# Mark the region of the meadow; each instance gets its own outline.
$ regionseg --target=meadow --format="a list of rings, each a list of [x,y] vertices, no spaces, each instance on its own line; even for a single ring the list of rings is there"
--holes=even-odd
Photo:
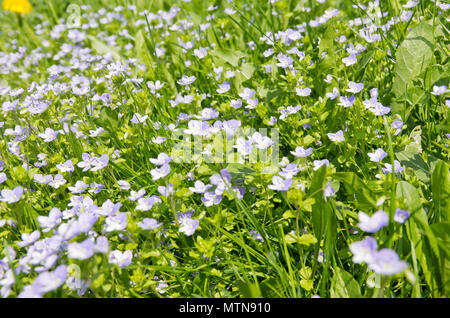
[[[449,144],[450,75],[449,4],[440,0],[149,0],[44,1],[2,0],[0,23],[0,297],[35,297],[256,298],[446,298],[450,296],[450,199]]]

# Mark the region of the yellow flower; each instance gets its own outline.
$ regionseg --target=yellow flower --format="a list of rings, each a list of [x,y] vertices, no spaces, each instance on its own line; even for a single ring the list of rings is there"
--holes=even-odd
[[[29,1],[27,0],[3,0],[3,10],[13,12],[19,13],[23,14],[28,13],[31,11],[31,5]]]

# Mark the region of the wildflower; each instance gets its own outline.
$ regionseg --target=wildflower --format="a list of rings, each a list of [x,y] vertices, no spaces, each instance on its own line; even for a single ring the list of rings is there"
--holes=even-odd
[[[293,182],[292,178],[284,179],[281,177],[276,175],[272,177],[272,183],[274,184],[268,185],[269,190],[270,189],[276,191],[287,191],[291,187]]]
[[[103,229],[104,231],[105,232],[120,231],[125,229],[127,225],[127,215],[125,212],[121,212],[116,215],[108,216],[105,220],[105,225]]]
[[[132,260],[132,254],[131,250],[127,250],[124,252],[122,252],[118,250],[113,250],[115,251],[111,251],[108,257],[108,262],[111,264],[118,265],[121,269],[130,265]]]
[[[153,196],[146,198],[142,198],[138,199],[138,205],[136,206],[136,210],[147,211],[151,210],[154,204],[162,202],[160,198],[157,196],[153,195]]]
[[[41,231],[45,232],[43,233],[48,232],[57,226],[61,221],[62,214],[60,209],[56,208],[52,208],[50,211],[48,216],[39,216],[38,215],[37,220],[42,228],[45,228]]]
[[[54,140],[57,136],[58,135],[58,131],[54,131],[54,130],[50,128],[46,128],[44,132],[45,133],[40,133],[39,132],[38,137],[42,138],[45,143],[50,142]]]
[[[264,238],[262,237],[260,233],[254,230],[250,230],[249,234],[251,235],[252,239],[257,240],[263,242],[264,242]]]
[[[310,147],[306,149],[302,148],[304,147],[298,146],[297,146],[295,150],[290,152],[296,157],[306,157],[312,154],[313,148]]]
[[[281,172],[279,172],[279,175],[284,178],[290,179],[297,174],[300,170],[294,163],[291,163],[285,166]]]
[[[191,236],[195,231],[199,225],[199,221],[191,218],[193,213],[193,211],[188,211],[184,213],[177,213],[177,215],[178,221],[180,225],[179,231],[183,233],[188,236]]]
[[[173,185],[171,182],[167,187],[165,186],[158,186],[158,192],[163,196],[167,197],[174,194],[174,190]]]
[[[302,96],[305,97],[310,95],[311,93],[311,89],[307,87],[303,88],[296,88],[296,93],[298,96]]]
[[[66,182],[65,178],[60,174],[58,174],[54,176],[52,182],[51,180],[48,184],[54,188],[57,189],[61,186],[65,184]]]
[[[128,198],[129,200],[134,201],[138,200],[139,199],[145,195],[146,191],[145,189],[141,189],[137,192],[132,190],[130,193],[130,196]]]
[[[339,92],[338,88],[334,87],[333,86],[333,91],[331,92],[326,93],[326,97],[332,100],[333,100],[339,96]]]
[[[27,0],[3,0],[3,10],[12,12],[16,13],[25,14],[31,12],[32,7],[31,6],[30,2]]]
[[[407,9],[415,7],[419,2],[420,1],[416,1],[410,0],[404,5],[402,6]]]
[[[392,122],[391,127],[397,130],[396,131],[394,134],[395,135],[397,135],[401,133],[403,125],[403,122],[400,120],[396,119]]]
[[[397,208],[394,215],[394,221],[399,222],[397,223],[402,223],[402,224],[406,222],[406,221],[410,216],[410,214],[408,210],[404,210]]]
[[[73,162],[70,160],[68,160],[63,163],[59,164],[56,165],[56,167],[61,173],[68,172],[73,172],[74,170]]]
[[[408,267],[408,263],[404,261],[400,260],[399,256],[393,249],[384,248],[374,254],[374,258],[370,264],[369,263],[369,268],[375,272],[379,274],[388,275],[394,275],[401,272]]]
[[[161,153],[160,153],[156,159],[154,158],[149,158],[150,162],[158,166],[162,166],[169,163],[172,159],[172,157],[167,155],[167,154],[163,152]]]
[[[209,185],[205,185],[202,181],[198,180],[194,183],[194,187],[189,187],[189,189],[191,192],[198,193],[205,193],[208,189],[212,187],[212,185],[208,184]]]
[[[164,294],[169,286],[166,282],[162,281],[161,280],[155,288],[156,291],[161,294]]]
[[[355,54],[353,53],[348,56],[342,59],[342,63],[343,61],[344,63],[347,67],[352,65],[356,63],[357,63],[357,59]]]
[[[336,193],[337,191],[331,186],[331,182],[332,181],[328,182],[324,190],[324,196],[325,200],[329,197],[333,197]]]
[[[84,260],[89,258],[94,255],[95,251],[95,245],[93,241],[89,238],[80,243],[75,242],[71,243],[67,246],[68,256],[70,258]]]
[[[208,123],[209,122],[196,120],[192,120],[188,122],[188,129],[184,129],[184,133],[188,134],[204,136],[208,135],[210,132],[211,128]]]
[[[170,173],[170,165],[168,164],[163,164],[160,168],[156,168],[151,170],[150,172],[153,180],[157,180],[166,176]]]
[[[156,219],[152,218],[145,218],[141,221],[143,222],[137,222],[136,224],[142,229],[147,230],[151,230],[156,229],[162,226],[163,224],[158,222]]]
[[[13,189],[14,190],[7,189],[3,189],[1,192],[0,201],[6,202],[11,204],[19,201],[23,193],[23,187],[19,186],[18,186]]]
[[[225,93],[229,91],[231,87],[231,83],[227,81],[224,82],[220,84],[219,83],[219,87],[216,91],[220,94],[221,94]]]
[[[130,121],[135,124],[142,123],[143,123],[148,119],[148,115],[145,115],[143,116],[138,113],[134,113],[134,114],[131,120]]]
[[[317,170],[323,165],[329,166],[329,161],[327,159],[323,159],[321,160],[314,160],[313,163],[314,167],[313,170],[315,171]]]
[[[77,194],[83,193],[89,186],[89,184],[84,183],[84,182],[80,180],[75,183],[75,186],[69,186],[68,188],[72,193]]]
[[[329,137],[331,141],[340,142],[344,141],[345,139],[343,135],[343,131],[341,130],[337,131],[339,132],[333,133],[328,133],[327,136]]]
[[[65,281],[67,276],[67,265],[60,265],[52,272],[46,272],[40,273],[37,277],[33,282],[31,286],[33,292],[42,295],[48,292],[56,289],[62,285]]]
[[[389,223],[389,218],[386,212],[382,210],[376,212],[371,216],[370,216],[363,212],[359,212],[358,215],[359,220],[358,227],[362,229],[364,231],[370,233],[374,233],[378,231],[383,227],[388,225]]]
[[[372,153],[368,153],[368,155],[371,161],[375,162],[379,162],[384,159],[387,155],[387,153],[381,148],[379,148]]]
[[[235,109],[237,109],[241,107],[242,105],[242,100],[238,99],[239,100],[231,100],[230,102],[230,106],[234,108]]]
[[[446,89],[448,88],[444,85],[440,86],[434,85],[433,88],[433,92],[430,93],[437,96],[439,95],[446,94],[448,92],[450,92],[450,89]]]
[[[183,75],[181,79],[178,81],[176,82],[179,84],[185,86],[192,84],[196,79],[196,77],[194,76],[189,76]]]
[[[375,254],[377,249],[377,244],[376,240],[372,237],[366,237],[364,240],[356,242],[350,244],[350,249],[353,254],[353,262],[358,264],[361,263],[368,263],[368,264],[372,263]]]
[[[119,180],[118,183],[119,186],[121,190],[128,190],[130,189],[130,185],[127,181],[123,180]]]
[[[401,166],[401,165],[399,161],[395,160],[394,161],[394,169],[395,173],[399,173],[405,169]],[[385,168],[382,168],[383,173],[385,174],[392,173],[392,165],[388,163],[385,163]]]
[[[103,216],[111,216],[117,214],[122,206],[122,205],[120,202],[116,203],[114,203],[109,199],[102,204],[101,208],[97,209],[96,213]]]
[[[355,100],[355,97],[353,96],[350,97],[340,96],[338,105],[345,107],[350,107],[354,104]]]
[[[40,232],[37,230],[31,233],[30,234],[26,233],[21,234],[22,241],[17,243],[18,246],[24,247],[29,245],[33,243],[38,240],[40,236]]]
[[[364,88],[364,84],[362,83],[356,83],[352,81],[349,82],[349,87],[346,91],[354,94],[358,93]]]
[[[212,192],[205,192],[203,197],[201,199],[203,203],[204,203],[206,207],[210,207],[210,206],[219,204],[220,203],[222,199],[222,195],[218,194],[214,191]]]

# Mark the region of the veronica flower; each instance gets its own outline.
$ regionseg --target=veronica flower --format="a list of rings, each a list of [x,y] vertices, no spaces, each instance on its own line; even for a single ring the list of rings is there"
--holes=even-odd
[[[73,162],[70,160],[68,160],[63,163],[59,164],[56,165],[56,167],[61,173],[68,172],[73,172],[74,170]]]
[[[52,181],[53,180],[53,176],[51,175],[47,175],[43,176],[42,174],[36,174],[33,176],[33,180],[38,183],[42,184],[46,184]]]
[[[389,218],[386,212],[382,210],[376,212],[371,216],[370,216],[363,212],[359,212],[358,215],[359,220],[358,227],[362,229],[364,231],[369,233],[373,233],[377,232],[383,227],[387,226],[389,223]]]
[[[138,200],[139,199],[145,195],[146,191],[145,189],[141,189],[137,192],[132,190],[130,193],[130,196],[128,198],[129,200],[134,201]]]
[[[439,95],[446,94],[448,92],[450,92],[450,89],[446,89],[448,88],[444,85],[440,86],[434,85],[433,88],[433,92],[430,93],[437,96]]]
[[[147,230],[153,230],[158,228],[162,226],[163,224],[158,222],[156,219],[152,218],[145,218],[141,221],[143,222],[139,222],[135,223],[142,229]]]
[[[45,133],[40,133],[39,132],[38,137],[42,138],[44,142],[50,142],[54,140],[57,136],[58,135],[58,131],[54,131],[54,130],[50,128],[46,128],[44,132]]]
[[[0,184],[1,184],[7,180],[7,177],[5,173],[3,172],[1,172],[0,175]]]
[[[350,249],[353,254],[353,262],[358,264],[361,263],[367,263],[369,264],[373,262],[375,254],[377,250],[377,244],[376,240],[372,237],[367,237],[363,240],[350,244]]]
[[[390,107],[386,107],[379,102],[375,102],[373,106],[368,109],[375,114],[377,116],[382,116],[388,114],[390,111]]]
[[[401,166],[401,165],[399,161],[395,160],[394,161],[394,169],[395,173],[399,173],[405,169]],[[392,165],[388,163],[385,163],[385,168],[382,168],[383,173],[385,174],[392,173]]]
[[[375,272],[379,274],[386,275],[394,275],[401,272],[408,267],[408,263],[404,261],[400,260],[398,255],[393,249],[384,248],[374,254],[374,258],[370,264],[369,263],[369,268]]]
[[[381,148],[379,148],[372,153],[368,153],[368,155],[371,161],[375,162],[379,162],[384,159],[387,155],[387,153]]]
[[[162,202],[160,198],[157,196],[153,195],[153,196],[145,198],[140,198],[138,201],[138,205],[136,206],[136,210],[147,211],[151,210],[154,204]]]
[[[189,76],[183,75],[181,79],[178,81],[176,82],[179,84],[185,86],[192,84],[196,79],[196,77],[194,76]]]
[[[334,87],[333,86],[333,91],[331,92],[326,93],[326,97],[332,100],[333,100],[339,96],[339,92],[338,88]]]
[[[99,157],[97,157],[93,158],[92,163],[91,161],[93,168],[92,166],[91,171],[96,171],[105,168],[108,164],[109,160],[109,156],[106,154],[104,154]]]
[[[277,56],[278,61],[279,61],[276,65],[282,68],[287,68],[292,65],[293,61],[293,59],[289,56],[282,53],[279,53]]]
[[[103,229],[104,232],[120,231],[126,229],[127,223],[127,214],[124,212],[120,212],[115,215],[109,216],[105,219],[105,225]]]
[[[354,55],[353,53],[348,56],[342,59],[342,61],[347,67],[352,65],[356,63],[357,63],[357,59],[355,53]]]
[[[328,197],[333,197],[336,193],[337,192],[331,185],[331,180],[330,183],[329,181],[325,187],[324,192],[324,196],[325,202]]]
[[[219,83],[219,87],[216,91],[220,94],[221,94],[225,93],[229,91],[231,87],[231,83],[227,81],[224,82],[220,84]]]
[[[274,175],[272,178],[272,184],[267,186],[269,187],[268,188],[275,191],[287,191],[291,187],[293,182],[292,178],[284,179],[279,176]]]
[[[222,198],[222,196],[213,191],[214,192],[205,192],[203,197],[201,199],[203,203],[204,203],[206,207],[210,207],[210,206],[219,204],[221,202]]]
[[[77,165],[78,167],[84,169],[81,171],[85,172],[88,171],[91,167],[93,160],[93,158],[87,153],[83,153],[82,156],[82,161],[78,162]]]
[[[126,251],[122,253],[122,252],[118,250],[113,250],[115,251],[111,251],[108,257],[108,262],[111,264],[117,265],[121,268],[124,268],[130,265],[132,260],[132,254],[131,250],[126,250]]]
[[[39,274],[32,284],[31,287],[34,293],[41,294],[41,295],[48,292],[56,289],[62,285],[65,281],[67,277],[67,265],[60,265],[52,272],[44,272]]]
[[[242,99],[247,100],[251,99],[254,95],[255,95],[256,91],[252,89],[244,87],[244,91],[238,94]]]
[[[339,132],[333,133],[328,133],[327,135],[330,139],[332,141],[337,142],[341,142],[345,140],[344,136],[343,135],[343,131],[341,130],[337,131]]]
[[[362,83],[356,83],[352,81],[350,81],[348,85],[349,87],[346,91],[351,93],[356,94],[360,92],[364,87],[364,84]]]
[[[161,144],[167,140],[167,138],[159,136],[152,138],[152,142],[156,144]]]
[[[172,157],[167,155],[167,154],[163,152],[161,153],[160,153],[156,159],[154,158],[149,158],[150,162],[158,166],[162,166],[171,162],[172,158]]]
[[[304,147],[298,146],[297,146],[295,150],[296,151],[291,151],[291,155],[292,153],[295,157],[299,157],[303,158],[308,156],[312,154],[313,148],[310,147],[306,149],[302,148]]]
[[[57,226],[61,221],[62,213],[60,209],[56,208],[52,208],[50,211],[48,216],[39,216],[38,215],[37,220],[42,228],[43,228],[42,232],[48,232]]]
[[[157,180],[166,176],[170,173],[170,166],[169,164],[165,164],[158,168],[153,169],[150,171],[153,180]]]
[[[89,186],[89,184],[84,183],[84,182],[80,180],[75,183],[75,186],[69,186],[68,188],[72,193],[77,194],[83,193]]]
[[[198,193],[205,193],[208,189],[212,187],[212,185],[211,184],[205,185],[202,181],[198,180],[194,183],[194,187],[189,187],[189,189],[191,192]]]
[[[54,176],[52,182],[51,180],[48,184],[54,188],[57,189],[61,186],[65,184],[66,182],[65,178],[60,174],[58,174]]]
[[[119,186],[121,190],[128,190],[130,189],[130,185],[127,181],[123,180],[119,180],[118,183]]]
[[[394,221],[395,221],[402,224],[406,222],[406,221],[410,216],[410,214],[408,210],[404,210],[397,208],[394,215]]]
[[[420,1],[416,1],[410,0],[404,5],[402,6],[407,9],[415,7],[419,2]]]
[[[19,201],[23,193],[23,187],[19,186],[18,186],[13,189],[14,190],[7,189],[3,189],[1,192],[0,201],[2,201],[8,203],[14,203]]]
[[[130,121],[135,124],[141,123],[145,123],[146,119],[147,121],[148,115],[145,115],[143,116],[138,113],[134,113],[134,114],[131,120]]]
[[[313,163],[314,167],[313,170],[315,171],[317,170],[323,165],[329,166],[329,161],[327,159],[323,159],[321,160],[314,160]]]
[[[299,96],[305,97],[310,95],[311,93],[311,89],[307,87],[303,88],[296,88],[296,94]]]
[[[242,100],[238,99],[239,100],[231,100],[230,102],[230,106],[234,108],[235,109],[237,109],[241,107],[242,105]]]
[[[26,233],[21,234],[22,241],[17,243],[18,246],[23,247],[27,246],[33,243],[39,239],[40,237],[40,232],[37,230],[31,233],[30,234]]]
[[[93,241],[89,238],[80,243],[75,242],[73,243],[68,244],[67,249],[69,258],[83,260],[87,259],[93,256],[95,252],[95,245]]]
[[[353,96],[350,97],[340,96],[338,105],[345,107],[350,107],[354,104],[355,100],[355,97]]]
[[[193,214],[193,211],[188,211],[184,213],[179,212],[178,214],[177,212],[177,218],[180,226],[179,231],[183,233],[188,236],[191,236],[195,231],[199,225],[199,221],[191,218]]]
[[[252,136],[251,139],[255,144],[256,148],[261,149],[266,149],[272,145],[273,143],[272,139],[266,136],[262,136],[259,132],[255,132]]]
[[[190,120],[188,123],[188,129],[184,129],[184,133],[188,134],[204,136],[208,135],[210,132],[211,128],[208,123],[209,122],[204,121],[194,120]]]
[[[391,127],[395,129],[396,129],[396,131],[394,135],[396,135],[396,136],[401,133],[403,125],[403,122],[400,120],[396,119],[392,122]]]
[[[291,164],[286,165],[280,173],[279,171],[279,175],[284,178],[288,179],[292,179],[300,170],[294,163],[289,163]]]
[[[119,203],[114,203],[109,199],[103,203],[101,208],[97,209],[96,213],[103,216],[111,216],[117,214],[122,206],[122,203],[118,202]]]

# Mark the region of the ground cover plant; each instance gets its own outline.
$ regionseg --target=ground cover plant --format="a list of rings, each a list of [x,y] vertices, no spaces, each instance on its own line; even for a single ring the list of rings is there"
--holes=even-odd
[[[0,296],[4,297],[249,297],[448,297],[450,293],[449,235],[450,231],[449,118],[449,4],[443,1],[261,0],[47,1],[3,0],[0,20]]]

